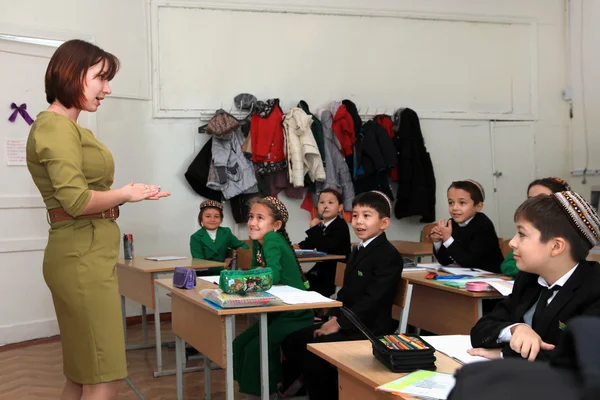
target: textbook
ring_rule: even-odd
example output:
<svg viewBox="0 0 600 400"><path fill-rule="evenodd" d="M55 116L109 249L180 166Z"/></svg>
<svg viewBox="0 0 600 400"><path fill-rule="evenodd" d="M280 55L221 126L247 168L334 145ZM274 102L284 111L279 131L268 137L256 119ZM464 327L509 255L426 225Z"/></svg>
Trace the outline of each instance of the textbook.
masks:
<svg viewBox="0 0 600 400"><path fill-rule="evenodd" d="M183 260L187 258L188 257L176 256L160 256L158 257L148 257L144 258L147 260L156 261L166 261L179 260Z"/></svg>
<svg viewBox="0 0 600 400"><path fill-rule="evenodd" d="M417 399L430 400L446 400L455 383L455 378L450 374L440 373L432 371L418 370L403 377L390 382L376 388L376 390L383 391L395 394L407 394Z"/></svg>

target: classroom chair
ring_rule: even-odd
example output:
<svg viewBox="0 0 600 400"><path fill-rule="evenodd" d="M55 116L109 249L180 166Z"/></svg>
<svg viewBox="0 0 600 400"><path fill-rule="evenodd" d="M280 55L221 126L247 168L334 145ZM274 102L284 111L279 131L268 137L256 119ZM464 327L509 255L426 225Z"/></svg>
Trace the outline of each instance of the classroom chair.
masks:
<svg viewBox="0 0 600 400"><path fill-rule="evenodd" d="M502 240L500 241L500 245L501 251L504 257L505 258L506 258L512 249L509 244L510 240L511 239L506 239L508 240Z"/></svg>
<svg viewBox="0 0 600 400"><path fill-rule="evenodd" d="M399 282L394 298L392 310L392 316L399 320L399 324L398 333L406 333L407 326L413 287L408 282L406 279L402 278ZM345 263L337 262L336 269L335 282L336 286L343 286L344 274L346 267Z"/></svg>
<svg viewBox="0 0 600 400"><path fill-rule="evenodd" d="M235 259L235 265L234 269L248 270L251 269L252 257L252 240L243 240L248 245L249 249L248 250L242 249L237 249L237 255Z"/></svg>
<svg viewBox="0 0 600 400"><path fill-rule="evenodd" d="M437 225L436 223L432 223L424 226L421 232L420 241L422 243L433 243L429 235L430 234L432 229Z"/></svg>

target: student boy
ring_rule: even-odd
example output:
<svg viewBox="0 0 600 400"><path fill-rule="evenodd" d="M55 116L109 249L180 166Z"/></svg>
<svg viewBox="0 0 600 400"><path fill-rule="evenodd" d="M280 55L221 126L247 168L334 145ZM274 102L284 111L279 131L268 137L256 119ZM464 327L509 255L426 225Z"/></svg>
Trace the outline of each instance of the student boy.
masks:
<svg viewBox="0 0 600 400"><path fill-rule="evenodd" d="M533 197L524 202L515 213L517 232L510 243L520 272L515 281L512 294L497 305L491 313L480 319L470 332L473 348L469 353L490 358L522 357L532 361L549 358L560 341L571 318L581 315L591 315L600 316L600 264L586 261L589 251L600 239L600 219L588 202L575 192L568 191Z"/></svg>
<svg viewBox="0 0 600 400"><path fill-rule="evenodd" d="M386 238L385 230L390 224L391 202L387 196L377 190L360 194L353 201L352 228L361 242L350 255L344 276L344 284L337 296L337 300L343 302L344 306L352 310L375 336L392 333L397 326L391 316L392 306L396 289L402 273L403 263L401 255ZM291 381L299 376L303 376L305 386L311 400L332 400L338 398L337 371L327 362L306 349L306 343L344 341L366 339L342 313L339 308L334 308L328 314L329 320L324 323L311 326L287 336L282 345L283 352L286 358L284 374Z"/></svg>

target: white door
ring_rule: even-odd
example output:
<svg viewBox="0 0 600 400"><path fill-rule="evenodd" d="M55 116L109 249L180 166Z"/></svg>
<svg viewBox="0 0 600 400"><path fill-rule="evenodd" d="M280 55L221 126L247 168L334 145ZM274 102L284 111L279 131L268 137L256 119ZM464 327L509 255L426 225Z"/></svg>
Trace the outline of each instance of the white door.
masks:
<svg viewBox="0 0 600 400"><path fill-rule="evenodd" d="M447 198L447 189L452 181L471 179L478 181L484 188L486 195L483 212L495 223L497 222L496 200L494 194L494 186L492 150L489 125L488 121L433 120L432 120L422 120L422 126L427 148L431 155L436 178L436 217L448 219Z"/></svg>
<svg viewBox="0 0 600 400"><path fill-rule="evenodd" d="M26 104L29 115L34 119L39 112L47 108L44 89L44 75L49 59L55 48L39 45L21 43L0 39L0 63L2 70L0 77L0 122L0 187L0 273L3 278L0 282L0 309L0 345L58 334L54 310L50 294L43 279L42 272L43 251L46 245L48 228L44 203L28 172L25 165L9 165L6 148L9 139L14 144L27 138L30 127L19 114L14 123L7 121L12 112L10 103ZM83 113L80 118L82 125L93 128L94 119Z"/></svg>
<svg viewBox="0 0 600 400"><path fill-rule="evenodd" d="M511 239L515 235L514 212L527 196L527 187L534 178L535 174L534 147L534 127L532 122L498 122L492 121L490 127L493 144L495 182L497 203L497 218L496 229L499 237L506 239Z"/></svg>

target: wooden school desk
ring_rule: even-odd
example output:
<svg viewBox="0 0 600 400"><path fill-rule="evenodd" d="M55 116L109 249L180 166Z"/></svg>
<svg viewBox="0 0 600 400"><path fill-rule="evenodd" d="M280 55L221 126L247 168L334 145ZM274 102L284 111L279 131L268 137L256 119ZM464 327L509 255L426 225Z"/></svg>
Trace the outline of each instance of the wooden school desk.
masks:
<svg viewBox="0 0 600 400"><path fill-rule="evenodd" d="M305 256L307 257L299 256L297 258L299 262L300 263L315 263L323 261L336 260L345 260L347 256L339 255L327 254L329 255L321 256Z"/></svg>
<svg viewBox="0 0 600 400"><path fill-rule="evenodd" d="M600 262L600 254L598 253L590 253L587 258L587 261L593 261Z"/></svg>
<svg viewBox="0 0 600 400"><path fill-rule="evenodd" d="M212 289L218 286L198 278L196 288L192 290L186 290L174 288L170 279L159 279L155 283L171 292L172 308L172 330L176 337L177 400L183 399L183 379L182 375L185 358L183 342L187 342L205 356L205 366L212 361L226 370L226 400L234 400L233 360L234 318L237 315L260 314L260 362L262 399L269 399L268 353L267 338L267 313L276 312L321 308L342 307L342 302L332 302L294 305L284 305L226 309L220 308L206 301L198 292L202 289ZM205 380L205 399L211 399L211 368L204 368Z"/></svg>
<svg viewBox="0 0 600 400"><path fill-rule="evenodd" d="M390 242L400 253L404 257L415 259L416 257L433 256L434 254L433 250L433 246L431 243L415 242L410 241L390 240Z"/></svg>
<svg viewBox="0 0 600 400"><path fill-rule="evenodd" d="M402 277L407 280L412 289L408 289L412 296L408 300L410 307L408 318L408 324L439 335L469 334L471 329L482 316L482 299L504 298L499 292L473 292L444 285L435 280L425 279L426 271L409 271L403 273Z"/></svg>
<svg viewBox="0 0 600 400"><path fill-rule="evenodd" d="M307 349L335 366L338 370L338 380L339 400L377 400L410 399L411 397L398 396L374 390L379 386L404 376L404 373L393 373L373 356L371 342L367 340L359 341L338 342L309 344ZM444 354L435 352L437 372L453 374L461 365Z"/></svg>
<svg viewBox="0 0 600 400"><path fill-rule="evenodd" d="M144 344L125 347L129 350L152 347L148 345L146 311L146 306L154 310L156 340L155 338L157 369L154 373L154 377L173 374L175 370L163 371L162 367L162 344L160 324L160 310L158 298L158 289L154 283L159 273L170 273L178 266L183 266L198 270L207 269L213 267L224 266L224 263L198 259L185 258L181 260L161 261L146 260L144 256L137 256L130 260L119 259L116 265L121 301L125 338L127 344L126 315L125 297L142 305L142 319L144 338Z"/></svg>
<svg viewBox="0 0 600 400"><path fill-rule="evenodd" d="M408 241L394 240L388 241L394 246L403 257L414 259L417 257L430 256L434 255L433 249L433 245L430 243ZM358 247L358 242L352 242L352 248Z"/></svg>

